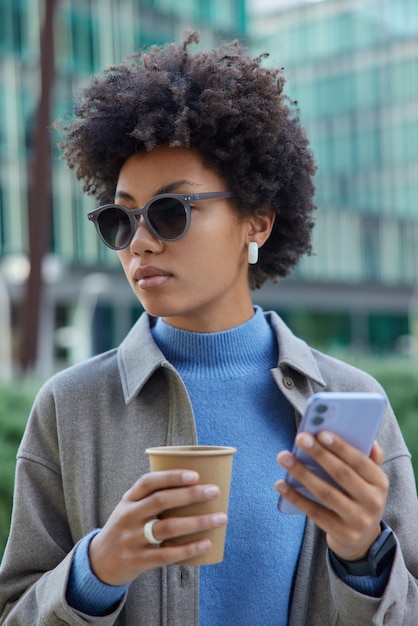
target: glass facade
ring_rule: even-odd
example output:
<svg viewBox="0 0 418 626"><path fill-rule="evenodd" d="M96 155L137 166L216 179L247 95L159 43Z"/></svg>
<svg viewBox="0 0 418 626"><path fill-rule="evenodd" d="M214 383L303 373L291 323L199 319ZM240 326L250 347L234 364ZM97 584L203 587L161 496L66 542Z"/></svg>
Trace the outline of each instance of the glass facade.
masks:
<svg viewBox="0 0 418 626"><path fill-rule="evenodd" d="M318 163L318 173L316 179L318 212L314 243L315 255L302 264L297 274L299 278L350 283L378 283L384 285L413 285L418 277L418 3L414 0L327 0L314 3L302 3L298 6L252 20L254 42L258 51L269 50L272 60L285 68L288 94L300 105L301 118L307 130Z"/></svg>
<svg viewBox="0 0 418 626"><path fill-rule="evenodd" d="M271 63L284 67L288 95L296 101L317 161L316 196L317 211L313 256L305 258L291 279L302 290L313 284L317 286L316 299L294 299L295 289L283 290L284 314L293 324L293 328L309 339L324 344L348 344L386 351L396 350L401 338L411 332L411 321L418 314L412 308L414 288L418 283L418 3L414 0L330 0L310 2L299 1L265 15L254 14L250 20L254 48L257 53L269 51ZM305 318L300 309L310 307L310 324L300 321ZM338 326L324 321L330 313L340 320ZM281 296L278 290L277 301L280 307ZM273 301L271 291L266 300Z"/></svg>

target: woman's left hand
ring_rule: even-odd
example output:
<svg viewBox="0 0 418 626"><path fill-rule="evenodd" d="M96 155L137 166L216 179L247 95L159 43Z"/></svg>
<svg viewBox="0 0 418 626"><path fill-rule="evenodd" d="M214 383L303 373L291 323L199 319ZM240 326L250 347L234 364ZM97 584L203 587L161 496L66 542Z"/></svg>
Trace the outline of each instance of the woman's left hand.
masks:
<svg viewBox="0 0 418 626"><path fill-rule="evenodd" d="M327 542L332 551L342 559L352 561L364 558L373 543L381 533L380 522L382 518L386 502L389 485L388 479L381 467L385 454L376 441L369 457L328 431L323 431L315 437L306 432L298 434L296 443L330 474L343 491L336 488L317 476L286 450L278 454L278 462L317 497L322 504L313 501L300 494L281 479L275 486L279 493L295 505L319 526L326 534Z"/></svg>

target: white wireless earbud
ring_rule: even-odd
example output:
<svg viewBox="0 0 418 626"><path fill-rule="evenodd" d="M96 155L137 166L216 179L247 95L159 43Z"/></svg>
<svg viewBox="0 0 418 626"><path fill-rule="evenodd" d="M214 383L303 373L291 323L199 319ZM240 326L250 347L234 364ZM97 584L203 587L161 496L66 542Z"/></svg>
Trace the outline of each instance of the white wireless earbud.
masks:
<svg viewBox="0 0 418 626"><path fill-rule="evenodd" d="M258 261L258 245L255 241L251 241L248 245L248 263L251 264L256 264Z"/></svg>

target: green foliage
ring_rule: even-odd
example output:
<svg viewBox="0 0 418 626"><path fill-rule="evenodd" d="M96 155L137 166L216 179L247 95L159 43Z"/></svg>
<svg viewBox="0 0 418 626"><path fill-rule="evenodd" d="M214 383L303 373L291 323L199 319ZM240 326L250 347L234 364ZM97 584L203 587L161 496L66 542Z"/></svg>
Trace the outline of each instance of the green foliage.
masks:
<svg viewBox="0 0 418 626"><path fill-rule="evenodd" d="M0 558L1 558L7 538L11 512L16 453L36 391L36 385L31 382L6 384L0 384Z"/></svg>
<svg viewBox="0 0 418 626"><path fill-rule="evenodd" d="M413 359L389 358L365 358L347 353L334 355L368 372L378 380L384 387L394 409L407 444L411 452L416 476L418 483L418 361ZM20 441L30 408L38 386L31 380L30 382L22 382L6 385L0 385L0 559L3 552L7 537L11 511L16 452Z"/></svg>
<svg viewBox="0 0 418 626"><path fill-rule="evenodd" d="M335 354L335 356L367 372L379 381L385 390L396 416L406 442L412 456L416 480L418 484L418 359L397 357L364 357L347 353L343 354Z"/></svg>

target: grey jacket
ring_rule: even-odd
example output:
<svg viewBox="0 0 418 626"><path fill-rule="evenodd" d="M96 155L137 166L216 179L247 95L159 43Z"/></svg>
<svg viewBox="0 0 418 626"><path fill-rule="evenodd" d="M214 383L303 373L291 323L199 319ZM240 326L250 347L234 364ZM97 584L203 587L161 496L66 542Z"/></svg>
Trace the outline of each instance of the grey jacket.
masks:
<svg viewBox="0 0 418 626"><path fill-rule="evenodd" d="M181 379L156 346L149 330L149 317L144 313L119 348L59 373L42 388L35 403L18 455L14 510L10 537L0 572L0 623L9 626L47 626L92 624L96 626L196 626L198 622L198 568L173 566L149 571L134 581L120 606L110 615L98 618L77 614L66 604L65 591L75 544L94 528L102 527L123 494L149 468L145 450L148 446L196 442L195 424L188 395ZM368 625L416 626L418 622L418 510L415 484L409 455L392 412L389 407L377 438L386 452L384 468L391 481L385 519L394 531L399 542L389 582L382 598L371 598L354 591L337 578L327 560L325 535L308 520L293 595L289 625L294 626ZM297 421L309 396L318 390L380 390L379 385L367 374L309 348L304 342L295 337L276 314L268 313L269 319L277 333L280 356L278 366L272 372L275 381L294 408Z"/></svg>

